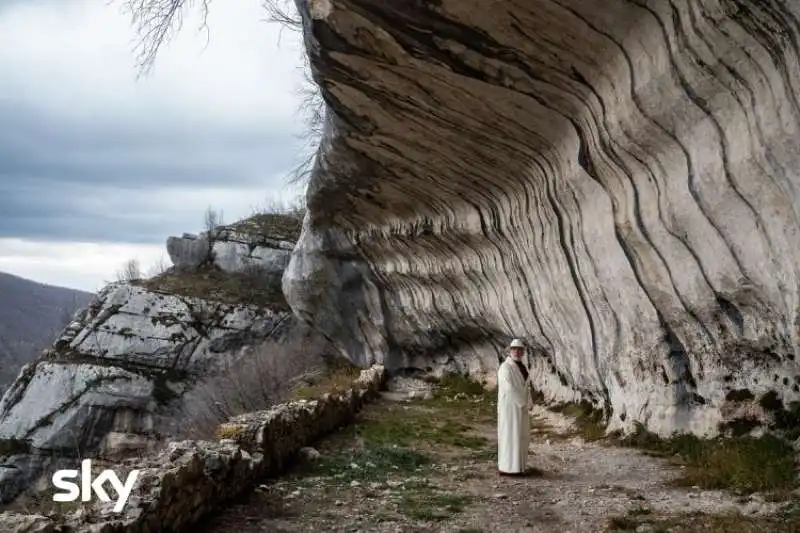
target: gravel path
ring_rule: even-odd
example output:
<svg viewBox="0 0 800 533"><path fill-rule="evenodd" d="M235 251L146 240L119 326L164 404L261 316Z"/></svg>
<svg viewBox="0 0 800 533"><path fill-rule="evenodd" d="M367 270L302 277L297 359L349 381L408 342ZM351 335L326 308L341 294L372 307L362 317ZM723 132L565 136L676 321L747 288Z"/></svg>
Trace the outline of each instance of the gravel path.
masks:
<svg viewBox="0 0 800 533"><path fill-rule="evenodd" d="M569 434L569 420L541 409L534 409L529 464L538 470L522 479L498 477L494 460L495 431L490 407L462 417L449 406L432 407L421 401L400 403L384 399L361 412L355 425L317 444L320 457L310 460L282 478L264 483L245 501L229 507L210 521L202 533L302 532L319 531L376 532L529 532L586 533L607 531L611 517L642 516L700 512L710 514L739 513L744 517L776 512L778 504L765 502L757 496L741 498L723 492L673 488L668 483L681 471L663 459L647 456L635 450L590 443ZM404 431L416 432L409 456L403 455L408 446L393 447L392 439L404 439ZM645 524L634 531L703 531L703 525L657 529ZM422 454L433 462L414 466L414 454ZM377 442L385 447L376 452L364 452ZM418 428L433 426L431 433Z"/></svg>

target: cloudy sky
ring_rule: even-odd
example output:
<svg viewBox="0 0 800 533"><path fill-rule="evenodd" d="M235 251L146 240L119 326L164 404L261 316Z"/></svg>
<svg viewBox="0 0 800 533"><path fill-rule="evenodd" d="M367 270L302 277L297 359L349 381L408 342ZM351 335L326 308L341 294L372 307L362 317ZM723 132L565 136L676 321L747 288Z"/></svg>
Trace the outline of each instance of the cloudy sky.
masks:
<svg viewBox="0 0 800 533"><path fill-rule="evenodd" d="M223 211L226 222L249 215L258 206L295 197L299 191L285 186L287 172L297 163L302 151L298 90L303 82L300 37L266 21L260 0L228 0L210 3L209 34L198 31L198 19L187 18L182 31L160 54L151 74L137 80L135 31L119 0L0 0L0 270L43 282L94 291L111 279L126 260L137 257L145 270L166 256L164 244L167 236L202 230L204 210L210 206Z"/></svg>

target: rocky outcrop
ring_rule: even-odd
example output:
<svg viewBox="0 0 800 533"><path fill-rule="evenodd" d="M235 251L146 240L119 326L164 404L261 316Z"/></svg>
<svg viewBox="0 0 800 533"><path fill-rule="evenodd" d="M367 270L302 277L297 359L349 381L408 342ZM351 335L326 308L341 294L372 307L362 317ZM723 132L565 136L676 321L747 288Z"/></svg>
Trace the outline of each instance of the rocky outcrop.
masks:
<svg viewBox="0 0 800 533"><path fill-rule="evenodd" d="M290 314L259 307L233 304L156 292L126 283L114 283L102 290L88 308L78 313L63 334L41 359L26 366L0 402L0 457L5 456L0 467L0 501L11 499L47 466L68 458L99 454L108 457L147 449L161 437L155 424L155 417L165 406L174 404L195 380L213 373L239 357L245 347L271 339L280 339L290 331L294 322Z"/></svg>
<svg viewBox="0 0 800 533"><path fill-rule="evenodd" d="M181 401L195 383L253 354L251 348L267 341L279 343L296 334L307 338L288 308L280 291L280 279L300 224L298 216L266 213L211 231L213 246L201 253L203 246L192 247L188 238L170 250L177 266L151 279L110 284L99 293L87 309L77 313L56 343L39 359L25 368L0 401L0 503L9 501L41 474L77 456L99 456L109 460L148 449L177 428L167 418L183 412Z"/></svg>
<svg viewBox="0 0 800 533"><path fill-rule="evenodd" d="M203 232L198 235L185 234L181 237L169 237L167 241L167 251L174 266L179 270L193 270L206 265L212 265L227 273L237 273L255 269L268 274L277 274L279 279L290 259L290 255L299 234L301 217L290 214L264 214L252 217L229 226L221 226L211 231Z"/></svg>
<svg viewBox="0 0 800 533"><path fill-rule="evenodd" d="M334 395L327 394L318 400L302 400L278 405L268 411L241 416L220 427L219 434L226 437L217 442L201 441L172 442L159 454L132 462L127 466L142 470L132 496L121 513L113 513L113 503L91 503L72 513L51 518L7 513L0 514L0 530L21 533L49 532L78 533L89 531L96 533L144 533L194 531L193 527L201 518L250 488L266 475L278 473L294 459L302 447L351 420L365 402L374 397L384 381L384 368L377 366L362 371L351 389Z"/></svg>
<svg viewBox="0 0 800 533"><path fill-rule="evenodd" d="M283 280L292 309L337 341L341 351L360 364L383 362L390 370L451 368L491 374L509 338L523 337L532 349L533 383L550 401L587 400L608 410L612 429L630 427L636 420L661 435L677 430L711 435L739 416L741 404L772 398L771 409L782 412L800 398L800 365L798 316L800 259L800 152L796 147L800 114L800 5L783 0L608 0L601 3L581 0L384 2L368 0L298 0L313 71L328 104L326 128L309 186L304 230Z"/></svg>

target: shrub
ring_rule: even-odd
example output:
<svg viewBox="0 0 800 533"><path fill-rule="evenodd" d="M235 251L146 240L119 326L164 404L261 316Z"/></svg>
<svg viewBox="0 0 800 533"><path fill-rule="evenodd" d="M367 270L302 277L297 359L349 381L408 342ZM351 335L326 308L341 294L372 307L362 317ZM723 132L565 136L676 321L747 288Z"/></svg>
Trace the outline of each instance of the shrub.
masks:
<svg viewBox="0 0 800 533"><path fill-rule="evenodd" d="M329 347L328 343L302 326L291 333L285 341L269 340L257 346L244 349L241 357L224 367L215 375L196 384L171 411L164 416L164 424L180 425L167 431L187 438L209 439L213 437L218 425L237 415L266 409L287 399L295 387L305 376L323 370L323 358Z"/></svg>
<svg viewBox="0 0 800 533"><path fill-rule="evenodd" d="M117 273L117 280L123 282L131 282L141 280L143 276L142 275L140 265L138 259L129 259Z"/></svg>

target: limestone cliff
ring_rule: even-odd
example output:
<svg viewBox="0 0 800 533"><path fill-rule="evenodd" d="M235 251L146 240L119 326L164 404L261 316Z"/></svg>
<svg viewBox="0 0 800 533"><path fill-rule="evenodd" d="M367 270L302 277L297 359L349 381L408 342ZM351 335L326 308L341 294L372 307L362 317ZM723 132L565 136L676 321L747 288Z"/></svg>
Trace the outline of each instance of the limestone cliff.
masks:
<svg viewBox="0 0 800 533"><path fill-rule="evenodd" d="M611 429L641 422L662 435L677 430L711 435L738 417L758 425L800 398L798 306L799 236L800 4L784 0L438 0L432 1L298 0L312 69L328 106L326 129L307 194L308 216L283 283L292 309L324 331L357 363L384 362L389 369L451 367L492 374L508 338L521 336L532 346L534 385L551 401L588 400L610 412Z"/></svg>
<svg viewBox="0 0 800 533"><path fill-rule="evenodd" d="M157 422L168 406L172 410L194 383L248 354L247 348L269 340L280 341L293 332L296 322L280 293L279 279L290 253L276 245L273 253L250 254L270 238L255 230L251 234L228 227L214 231L214 250L228 250L221 269L219 255L210 255L188 268L173 252L182 246L169 239L176 267L150 280L112 283L98 293L89 307L79 312L57 341L38 360L26 366L0 401L0 502L11 500L46 468L65 459L99 455L109 459L143 451L166 436ZM232 252L242 245L246 249L239 258ZM283 253L283 262L274 258ZM276 236L288 240L289 234Z"/></svg>

